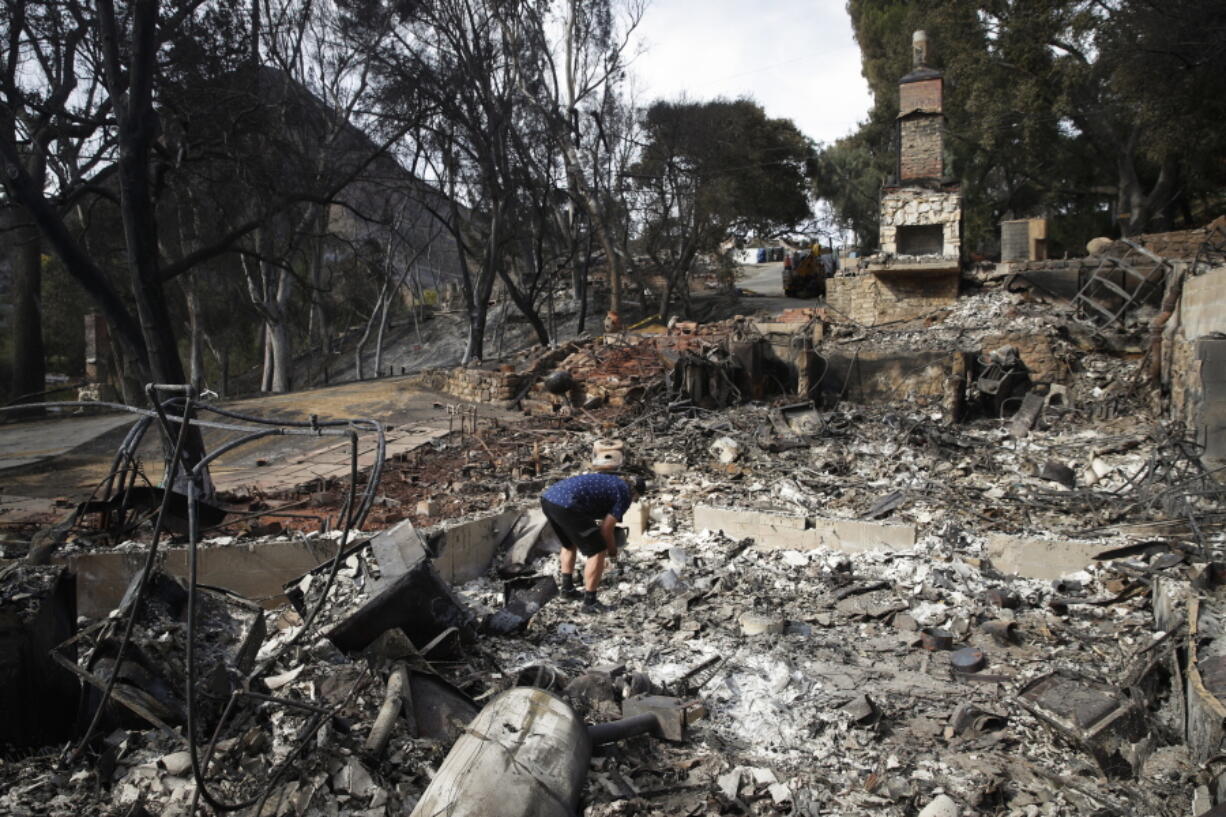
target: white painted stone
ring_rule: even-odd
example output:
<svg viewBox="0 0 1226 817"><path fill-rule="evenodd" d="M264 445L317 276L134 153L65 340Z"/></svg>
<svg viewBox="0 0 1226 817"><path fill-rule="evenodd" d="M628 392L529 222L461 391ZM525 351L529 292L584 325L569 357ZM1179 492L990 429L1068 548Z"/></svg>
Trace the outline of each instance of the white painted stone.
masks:
<svg viewBox="0 0 1226 817"><path fill-rule="evenodd" d="M184 751L167 754L163 756L159 761L160 765L170 774L176 776L181 776L188 772L191 768L191 761L189 752Z"/></svg>
<svg viewBox="0 0 1226 817"><path fill-rule="evenodd" d="M773 801L776 805L780 805L791 800L791 790L785 783L776 783L768 786L768 791Z"/></svg>
<svg viewBox="0 0 1226 817"><path fill-rule="evenodd" d="M956 802L947 795L941 794L936 797L919 812L919 817L960 817L960 810Z"/></svg>
<svg viewBox="0 0 1226 817"><path fill-rule="evenodd" d="M732 463L739 457L741 449L740 445L734 438L724 436L718 439L710 447L711 453L717 457L721 463L728 464Z"/></svg>
<svg viewBox="0 0 1226 817"><path fill-rule="evenodd" d="M739 621L743 635L750 637L765 634L781 634L784 629L784 620L778 617L764 615L752 612L746 612L740 616Z"/></svg>
<svg viewBox="0 0 1226 817"><path fill-rule="evenodd" d="M729 799L737 798L741 782L741 770L739 767L717 778L717 784L722 793Z"/></svg>

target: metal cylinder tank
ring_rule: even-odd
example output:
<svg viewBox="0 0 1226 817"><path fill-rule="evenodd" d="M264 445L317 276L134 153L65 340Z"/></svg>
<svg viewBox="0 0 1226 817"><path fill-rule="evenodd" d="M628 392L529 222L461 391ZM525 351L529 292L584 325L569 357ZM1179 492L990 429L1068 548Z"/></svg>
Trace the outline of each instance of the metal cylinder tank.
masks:
<svg viewBox="0 0 1226 817"><path fill-rule="evenodd" d="M541 689L518 686L499 695L486 705L457 740L412 813L414 817L574 817L590 760L592 745L584 723L564 700Z"/></svg>

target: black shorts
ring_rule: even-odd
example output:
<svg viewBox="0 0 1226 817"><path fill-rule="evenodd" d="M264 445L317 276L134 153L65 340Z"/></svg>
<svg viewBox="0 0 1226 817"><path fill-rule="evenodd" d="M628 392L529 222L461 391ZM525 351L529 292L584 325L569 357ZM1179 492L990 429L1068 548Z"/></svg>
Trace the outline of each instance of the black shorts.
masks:
<svg viewBox="0 0 1226 817"><path fill-rule="evenodd" d="M607 550L607 545L601 532L599 523L586 515L556 504L542 498L541 503L543 511L561 542L562 546L567 549L577 549L585 556L593 556Z"/></svg>

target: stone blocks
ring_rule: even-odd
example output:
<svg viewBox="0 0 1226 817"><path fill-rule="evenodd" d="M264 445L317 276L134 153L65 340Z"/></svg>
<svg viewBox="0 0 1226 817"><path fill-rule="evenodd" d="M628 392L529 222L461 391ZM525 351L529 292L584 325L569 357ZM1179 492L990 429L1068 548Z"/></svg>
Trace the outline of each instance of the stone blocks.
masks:
<svg viewBox="0 0 1226 817"><path fill-rule="evenodd" d="M442 384L442 391L471 402L505 402L515 399L522 385L522 377L514 372L504 372L473 368L458 368L449 372Z"/></svg>
<svg viewBox="0 0 1226 817"><path fill-rule="evenodd" d="M827 281L827 303L834 310L859 324L867 326L918 318L939 309L953 305L956 301L959 289L959 272L953 271L938 277L884 279L872 274L835 277Z"/></svg>
<svg viewBox="0 0 1226 817"><path fill-rule="evenodd" d="M961 240L961 193L956 191L936 190L920 187L905 187L886 192L881 199L880 231L879 235L881 252L891 254L898 254L897 239L897 227L941 224L943 231L943 256L956 258L960 256Z"/></svg>

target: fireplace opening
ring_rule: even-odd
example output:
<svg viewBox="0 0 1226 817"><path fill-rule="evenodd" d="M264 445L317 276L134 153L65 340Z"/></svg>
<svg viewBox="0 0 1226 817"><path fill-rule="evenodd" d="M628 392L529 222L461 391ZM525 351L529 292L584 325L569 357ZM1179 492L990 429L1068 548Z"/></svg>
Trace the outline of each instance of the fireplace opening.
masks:
<svg viewBox="0 0 1226 817"><path fill-rule="evenodd" d="M901 226L897 227L896 246L898 255L918 256L923 255L941 255L943 251L943 226L939 224L931 225L917 225Z"/></svg>

